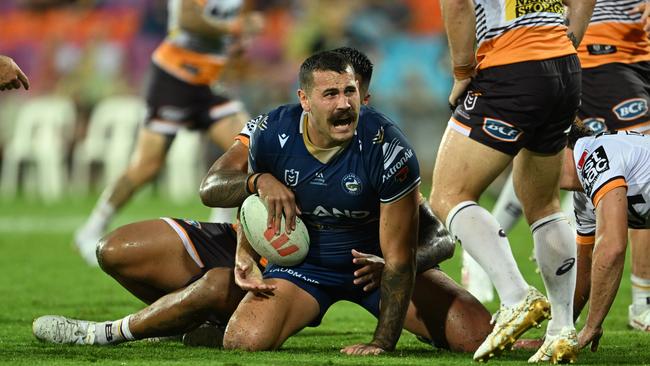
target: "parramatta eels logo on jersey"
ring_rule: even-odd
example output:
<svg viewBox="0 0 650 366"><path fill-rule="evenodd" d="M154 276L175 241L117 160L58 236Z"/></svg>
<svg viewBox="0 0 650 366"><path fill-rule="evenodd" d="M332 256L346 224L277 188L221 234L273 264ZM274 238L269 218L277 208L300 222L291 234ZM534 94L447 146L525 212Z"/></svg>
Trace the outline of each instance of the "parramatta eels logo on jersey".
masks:
<svg viewBox="0 0 650 366"><path fill-rule="evenodd" d="M363 186L361 180L358 176L353 173L349 173L344 176L341 182L342 189L347 193L355 196L361 194Z"/></svg>
<svg viewBox="0 0 650 366"><path fill-rule="evenodd" d="M485 133L494 138L501 141L508 142L514 142L518 140L521 136L523 132L516 127L506 122L499 120L488 118L484 118L484 122L482 128Z"/></svg>
<svg viewBox="0 0 650 366"><path fill-rule="evenodd" d="M642 98L636 98L632 99L629 99L613 107L613 111L619 119L624 121L633 120L642 116L648 112L648 105L646 100Z"/></svg>
<svg viewBox="0 0 650 366"><path fill-rule="evenodd" d="M602 146L600 146L586 158L581 173L583 180L583 185L588 196L591 196L594 185L600 175L604 172L610 169L610 166L607 154Z"/></svg>
<svg viewBox="0 0 650 366"><path fill-rule="evenodd" d="M506 20L512 20L531 13L543 13L541 12L563 14L564 10L563 4L561 0L511 0L506 2Z"/></svg>
<svg viewBox="0 0 650 366"><path fill-rule="evenodd" d="M606 126L604 118L592 117L590 118L586 118L582 121L586 127L593 131L595 135L596 134L602 132L606 129Z"/></svg>
<svg viewBox="0 0 650 366"><path fill-rule="evenodd" d="M299 176L300 172L298 170L292 169L285 169L284 181L287 186L295 186L298 184Z"/></svg>

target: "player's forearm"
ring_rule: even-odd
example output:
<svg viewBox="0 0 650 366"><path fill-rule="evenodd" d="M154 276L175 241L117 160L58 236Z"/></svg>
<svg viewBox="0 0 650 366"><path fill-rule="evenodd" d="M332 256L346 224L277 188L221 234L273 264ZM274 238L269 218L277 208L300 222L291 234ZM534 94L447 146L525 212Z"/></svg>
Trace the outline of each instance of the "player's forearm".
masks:
<svg viewBox="0 0 650 366"><path fill-rule="evenodd" d="M246 190L248 174L237 170L222 170L212 171L212 169L202 182L200 189L200 196L204 205L211 207L237 207L241 205L246 198L250 195Z"/></svg>
<svg viewBox="0 0 650 366"><path fill-rule="evenodd" d="M381 296L379 320L371 343L385 350L394 350L401 333L406 315L412 292L415 276L414 265L408 263L396 266L386 263L382 274L381 285Z"/></svg>
<svg viewBox="0 0 650 366"><path fill-rule="evenodd" d="M583 245L578 245L577 272L576 286L574 296L574 322L579 317L590 296L592 259L593 244L589 245L581 244Z"/></svg>
<svg viewBox="0 0 650 366"><path fill-rule="evenodd" d="M441 2L444 25L445 25L453 67L474 65L476 63L474 45L475 47L476 39L475 33L476 29L476 21L472 0L444 0Z"/></svg>
<svg viewBox="0 0 650 366"><path fill-rule="evenodd" d="M567 35L576 49L578 47L583 38L592 15L596 0L564 0L564 2L568 8L565 22L567 26Z"/></svg>
<svg viewBox="0 0 650 366"><path fill-rule="evenodd" d="M591 278L591 290L589 312L585 325L594 328L600 328L611 307L620 284L624 265L626 242L620 242L604 241L601 243L597 243L593 256L593 260ZM602 240L608 240L605 236Z"/></svg>
<svg viewBox="0 0 650 366"><path fill-rule="evenodd" d="M425 271L452 257L455 249L455 244L451 236L442 223L433 213L430 207L426 201L421 201L418 208L419 212L419 222L418 245L416 255L416 266L417 274Z"/></svg>

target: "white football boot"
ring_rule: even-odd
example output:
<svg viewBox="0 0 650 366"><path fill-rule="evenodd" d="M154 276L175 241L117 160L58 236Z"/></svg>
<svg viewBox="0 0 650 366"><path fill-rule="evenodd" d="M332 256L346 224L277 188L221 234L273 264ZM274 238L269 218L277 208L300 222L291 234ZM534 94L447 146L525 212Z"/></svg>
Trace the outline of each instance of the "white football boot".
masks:
<svg viewBox="0 0 650 366"><path fill-rule="evenodd" d="M518 303L512 306L508 307L501 305L500 310L493 315L492 321L494 328L474 354L473 359L480 362L486 362L491 358L500 355L505 349L510 350L518 338L526 331L534 326L539 327L541 322L546 319L550 318L550 305L546 297L533 287L529 287L526 297Z"/></svg>
<svg viewBox="0 0 650 366"><path fill-rule="evenodd" d="M480 265L465 251L463 251L463 264L461 276L461 285L482 303L490 302L494 300L494 295L492 283L488 275Z"/></svg>
<svg viewBox="0 0 650 366"><path fill-rule="evenodd" d="M94 344L95 334L95 322L71 319L61 316L46 315L35 319L32 326L34 336L41 341L60 344L65 344L88 345Z"/></svg>
<svg viewBox="0 0 650 366"><path fill-rule="evenodd" d="M642 331L646 332L650 332L650 307L646 307L642 310L637 310L634 305L630 305L628 309L628 324L631 328Z"/></svg>
<svg viewBox="0 0 650 366"><path fill-rule="evenodd" d="M579 349L576 332L573 327L564 327L557 336L550 336L546 335L544 343L534 355L529 358L528 362L530 363L549 362L553 364L564 363L575 363Z"/></svg>

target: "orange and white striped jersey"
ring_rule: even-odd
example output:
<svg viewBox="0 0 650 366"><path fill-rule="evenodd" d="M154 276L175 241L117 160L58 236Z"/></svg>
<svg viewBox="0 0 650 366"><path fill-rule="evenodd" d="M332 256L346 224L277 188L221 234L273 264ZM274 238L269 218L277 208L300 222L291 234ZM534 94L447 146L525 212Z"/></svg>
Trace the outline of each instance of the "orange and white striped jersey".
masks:
<svg viewBox="0 0 650 366"><path fill-rule="evenodd" d="M477 57L479 69L525 61L544 60L576 53L574 48L566 33L567 28L564 24L564 7L561 0L475 0L476 28L476 34L478 45Z"/></svg>
<svg viewBox="0 0 650 366"><path fill-rule="evenodd" d="M203 17L212 17L220 19L231 19L239 15L242 5L242 0L168 0L168 35L158 48L153 52L152 59L154 63L177 78L189 83L199 85L209 85L219 78L227 59L227 48L230 41L229 35L224 34L219 37L213 37L207 38L181 28L179 24L184 1L193 1L203 8Z"/></svg>
<svg viewBox="0 0 650 366"><path fill-rule="evenodd" d="M592 17L584 37L578 49L582 67L589 68L615 62L626 63L633 63L650 60L650 42L642 26L640 13L630 13L630 11L640 4L645 3L645 0L597 0Z"/></svg>
<svg viewBox="0 0 650 366"><path fill-rule="evenodd" d="M593 244L596 227L596 218L595 209L603 197L614 188L621 187L626 187L628 204L628 227L633 228L650 228L650 135L646 135L635 132L621 131L613 131L579 139L576 143L573 153L579 180L585 192L574 192L574 207L576 216L577 234L577 243L582 244Z"/></svg>

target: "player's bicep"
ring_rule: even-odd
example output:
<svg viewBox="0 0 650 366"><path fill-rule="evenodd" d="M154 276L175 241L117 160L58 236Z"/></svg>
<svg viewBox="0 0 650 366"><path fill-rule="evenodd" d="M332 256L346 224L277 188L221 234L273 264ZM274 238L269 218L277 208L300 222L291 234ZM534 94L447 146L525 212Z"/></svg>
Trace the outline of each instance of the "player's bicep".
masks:
<svg viewBox="0 0 650 366"><path fill-rule="evenodd" d="M415 253L419 218L418 211L418 197L419 193L417 190L413 190L398 200L387 204L381 204L380 209L380 244L383 256L388 264L390 262L404 264L413 262Z"/></svg>
<svg viewBox="0 0 650 366"><path fill-rule="evenodd" d="M614 250L624 250L627 243L627 235L628 227L627 223L628 217L627 191L626 187L617 187L610 190L600 199L596 208L596 245L599 246L604 244Z"/></svg>

